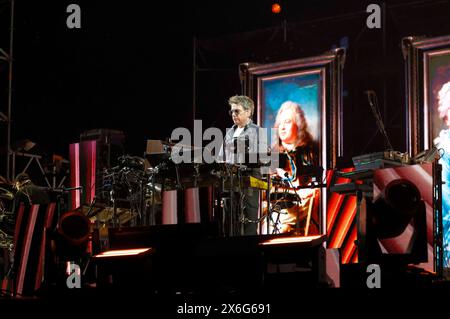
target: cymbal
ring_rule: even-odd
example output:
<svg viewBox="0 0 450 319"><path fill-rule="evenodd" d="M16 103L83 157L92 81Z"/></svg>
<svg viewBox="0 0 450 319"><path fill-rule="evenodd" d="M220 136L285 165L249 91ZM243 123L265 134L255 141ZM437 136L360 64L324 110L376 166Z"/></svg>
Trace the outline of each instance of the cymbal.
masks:
<svg viewBox="0 0 450 319"><path fill-rule="evenodd" d="M114 213L114 208L112 207L104 207L106 208L98 212L95 216L91 217L91 221L95 221L97 220L102 223L106 223L111 221L113 219ZM129 221L133 218L137 216L137 213L133 212L129 209L120 208L116 208L116 215L120 224L124 224Z"/></svg>
<svg viewBox="0 0 450 319"><path fill-rule="evenodd" d="M6 189L0 187L0 198L9 200L13 200L14 196L14 194Z"/></svg>

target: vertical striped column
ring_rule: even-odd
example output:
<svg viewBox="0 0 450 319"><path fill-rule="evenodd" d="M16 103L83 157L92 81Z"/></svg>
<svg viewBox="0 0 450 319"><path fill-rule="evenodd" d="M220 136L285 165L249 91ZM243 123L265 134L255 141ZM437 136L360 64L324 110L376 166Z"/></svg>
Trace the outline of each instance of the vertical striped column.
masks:
<svg viewBox="0 0 450 319"><path fill-rule="evenodd" d="M70 188L80 187L80 143L74 143L69 146L70 170ZM71 192L70 197L70 205L69 210L73 210L81 206L80 192Z"/></svg>
<svg viewBox="0 0 450 319"><path fill-rule="evenodd" d="M200 208L199 193L199 189L197 188L189 188L185 190L185 222L188 223L200 223L201 221Z"/></svg>
<svg viewBox="0 0 450 319"><path fill-rule="evenodd" d="M177 224L178 221L177 216L177 191L175 190L169 190L171 191L166 191L162 192L162 224Z"/></svg>

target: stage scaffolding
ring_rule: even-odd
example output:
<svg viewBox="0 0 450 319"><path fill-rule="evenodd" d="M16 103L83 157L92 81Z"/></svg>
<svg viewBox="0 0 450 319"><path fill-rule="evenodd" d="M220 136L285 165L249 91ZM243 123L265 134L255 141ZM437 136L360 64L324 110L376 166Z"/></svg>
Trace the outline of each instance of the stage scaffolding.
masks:
<svg viewBox="0 0 450 319"><path fill-rule="evenodd" d="M0 104L0 122L6 123L7 127L7 131L5 143L6 145L6 177L9 181L12 179L10 166L11 164L11 144L12 104L12 92L13 70L13 52L14 30L14 4L15 0L0 1L0 11L9 9L10 15L9 45L9 53L3 48L0 47L0 63L7 63L8 73L7 103L6 108L6 112L3 112L4 106Z"/></svg>

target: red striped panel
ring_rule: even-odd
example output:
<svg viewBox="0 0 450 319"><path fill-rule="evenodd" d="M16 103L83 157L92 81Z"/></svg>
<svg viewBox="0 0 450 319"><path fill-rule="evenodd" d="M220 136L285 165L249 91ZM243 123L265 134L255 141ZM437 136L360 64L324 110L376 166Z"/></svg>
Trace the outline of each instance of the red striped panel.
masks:
<svg viewBox="0 0 450 319"><path fill-rule="evenodd" d="M74 144L70 144L69 148L70 166L70 188L80 187L80 144L75 142ZM80 192L76 191L71 192L70 210L74 210L80 206L81 202L80 196Z"/></svg>
<svg viewBox="0 0 450 319"><path fill-rule="evenodd" d="M35 228L36 221L38 216L39 205L32 205L30 209L29 219L28 220L25 231L23 244L22 249L21 259L19 265L17 277L17 282L16 293L21 296L23 293L24 282L26 273L26 268L28 261L33 235Z"/></svg>
<svg viewBox="0 0 450 319"><path fill-rule="evenodd" d="M24 208L25 210L24 204L20 204L17 214L15 226L15 233L16 235L14 237L14 247L17 247L17 240L20 232L20 226L22 223L22 221L24 213Z"/></svg>
<svg viewBox="0 0 450 319"><path fill-rule="evenodd" d="M49 203L47 208L44 227L49 228L52 226L52 222L54 217L54 213L56 209L56 203Z"/></svg>
<svg viewBox="0 0 450 319"><path fill-rule="evenodd" d="M343 195L336 193L329 193L327 209L327 220L328 248L340 248L343 263L353 262L357 256L356 246L354 242L356 238L356 226L354 222L356 214L356 197L353 195ZM327 185L346 183L351 182L351 180L346 178L338 177L333 181L333 175L334 171L327 171ZM354 171L354 168L347 168L340 171L345 172L349 172Z"/></svg>
<svg viewBox="0 0 450 319"><path fill-rule="evenodd" d="M327 229L328 231L332 229L336 218L339 214L340 208L345 197L345 196L341 195L337 193L332 193L330 198L328 202Z"/></svg>
<svg viewBox="0 0 450 319"><path fill-rule="evenodd" d="M336 235L330 243L330 248L340 248L348 232L351 231L352 222L356 214L356 196L348 196L345 205L342 209L340 213L339 219L335 227L337 230Z"/></svg>
<svg viewBox="0 0 450 319"><path fill-rule="evenodd" d="M35 285L35 290L39 289L44 278L43 269L45 264L46 248L47 241L46 238L47 229L51 229L55 210L56 203L50 203L47 208L45 217L43 233L41 243L40 250L39 259L36 278Z"/></svg>
<svg viewBox="0 0 450 319"><path fill-rule="evenodd" d="M350 263L354 254L356 253L356 248L355 241L357 238L357 227L351 227L350 234L348 238L344 243L341 248L342 259L342 263L345 264Z"/></svg>

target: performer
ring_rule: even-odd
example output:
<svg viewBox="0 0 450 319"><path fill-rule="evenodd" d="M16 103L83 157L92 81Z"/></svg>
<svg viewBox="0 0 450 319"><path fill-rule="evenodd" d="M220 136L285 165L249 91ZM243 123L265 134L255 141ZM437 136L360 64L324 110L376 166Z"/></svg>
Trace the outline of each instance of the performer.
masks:
<svg viewBox="0 0 450 319"><path fill-rule="evenodd" d="M19 173L14 181L14 187L17 191L14 196L12 212L12 217L9 223L9 233L14 236L14 243L15 243L12 261L8 266L8 277L16 282L19 271L19 266L22 261L24 243L30 243L29 254L27 252L27 261L25 266L29 268L25 272L26 274L21 295L32 295L37 282L37 278L28 277L28 274L34 274L39 264L39 252L41 248L41 241L43 234L44 216L40 213L32 225L37 231L33 233L32 240L26 240L27 226L30 221L30 206L36 204L48 204L50 201L46 189L35 185L26 173ZM16 222L20 206L22 203L26 206L22 216L22 222L16 229Z"/></svg>
<svg viewBox="0 0 450 319"><path fill-rule="evenodd" d="M21 203L25 204L25 206L30 206L34 204L47 204L50 202L48 193L45 189L34 184L26 173L19 173L14 181L14 186L13 186L16 191L13 201L12 206L12 216L6 220L3 221L3 226L7 233L13 235L14 233L15 225L17 214L19 208Z"/></svg>
<svg viewBox="0 0 450 319"><path fill-rule="evenodd" d="M13 257L12 254L13 243L14 225L14 220L13 215L10 211L13 198L13 194L10 190L12 185L4 178L0 174L0 281L3 282L9 272L12 262Z"/></svg>
<svg viewBox="0 0 450 319"><path fill-rule="evenodd" d="M445 182L442 186L442 209L443 231L444 236L443 240L444 252L444 267L450 267L450 81L442 86L438 93L438 108L439 116L444 122L447 128L441 130L438 137L434 141L435 145L440 151L441 156L439 162L442 166L442 181Z"/></svg>
<svg viewBox="0 0 450 319"><path fill-rule="evenodd" d="M17 191L14 198L14 212L16 213L21 202L26 205L41 204L47 204L50 202L48 193L45 189L34 184L26 173L21 173L17 175L14 184L14 186Z"/></svg>
<svg viewBox="0 0 450 319"><path fill-rule="evenodd" d="M267 144L264 134L259 134L260 127L253 123L252 118L254 111L254 103L252 99L246 96L235 95L229 98L228 102L230 106L229 114L232 118L234 124L227 132L221 149L218 157L220 161L230 164L240 164L252 166L251 160L256 161L258 160L252 156L262 152L267 152ZM235 204L242 204L237 206L233 210L240 211L239 221L243 227L238 233L245 235L257 235L257 225L259 201L259 189L246 188L241 192L235 192L231 195ZM258 168L253 168L243 172L244 175L250 175L254 177L260 177L260 173ZM226 204L225 214L230 214L231 208ZM236 234L236 230L230 230ZM228 218L233 216L225 216Z"/></svg>
<svg viewBox="0 0 450 319"><path fill-rule="evenodd" d="M271 202L279 205L281 212L272 215L272 219L278 220L278 224L273 227L279 227L278 232L288 232L299 231L297 228L302 221L302 234L308 234L311 223L316 223L314 232L318 232L319 228L318 221L318 205L315 205L315 200L319 195L319 188L302 188L294 191L293 187L306 186L310 184L314 177L318 177L322 174L319 170L319 150L317 144L309 131L304 112L300 105L292 101L286 101L280 107L277 114L274 127L276 135L274 139L275 143L272 148L280 153L280 168L278 168L274 181L275 188L271 195ZM282 183L275 183L279 181Z"/></svg>
<svg viewBox="0 0 450 319"><path fill-rule="evenodd" d="M0 184L0 232L4 232L9 235L13 235L14 223L15 218L12 212L11 212L14 196L12 192L12 184Z"/></svg>

